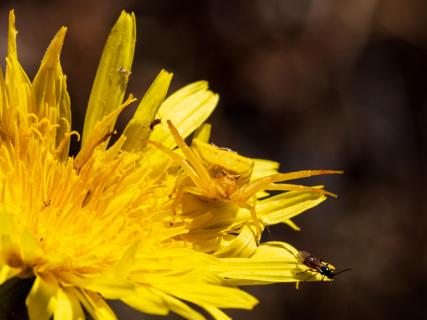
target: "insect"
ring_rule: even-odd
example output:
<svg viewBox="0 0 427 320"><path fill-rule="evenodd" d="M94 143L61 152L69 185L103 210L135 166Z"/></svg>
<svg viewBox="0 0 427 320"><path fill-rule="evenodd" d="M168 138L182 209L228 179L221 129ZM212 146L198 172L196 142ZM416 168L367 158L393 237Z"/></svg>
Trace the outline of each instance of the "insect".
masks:
<svg viewBox="0 0 427 320"><path fill-rule="evenodd" d="M117 71L126 78L128 78L132 73L132 71L126 69L126 68L122 66L118 68Z"/></svg>
<svg viewBox="0 0 427 320"><path fill-rule="evenodd" d="M309 268L302 273L307 272L309 270L315 273L303 281L306 281L318 274L323 276L322 282L325 277L331 280L337 275L352 269L345 269L335 273L335 269L331 267L328 263L324 262L321 258L316 257L309 253L305 251L299 251L296 257L303 264Z"/></svg>
<svg viewBox="0 0 427 320"><path fill-rule="evenodd" d="M176 187L176 197L173 206L174 214L182 196L186 193L234 205L249 210L260 234L261 228L261 223L258 218L255 210L256 194L261 191L268 190L312 192L336 197L337 196L321 188L316 188L293 184L277 183L280 182L318 175L342 173L341 171L325 170L309 170L286 173L280 173L267 176L251 181L254 161L228 149L218 147L194 138L191 147L187 145L172 122L168 120L167 123L170 131L176 143L183 153L184 157L155 141L147 141L156 147L180 165L186 175L183 179L178 179Z"/></svg>
<svg viewBox="0 0 427 320"><path fill-rule="evenodd" d="M159 119L154 119L149 125L150 130L153 130L155 126L161 123L161 120Z"/></svg>
<svg viewBox="0 0 427 320"><path fill-rule="evenodd" d="M43 200L42 203L42 208L43 210L51 206L52 202L49 198L48 200Z"/></svg>

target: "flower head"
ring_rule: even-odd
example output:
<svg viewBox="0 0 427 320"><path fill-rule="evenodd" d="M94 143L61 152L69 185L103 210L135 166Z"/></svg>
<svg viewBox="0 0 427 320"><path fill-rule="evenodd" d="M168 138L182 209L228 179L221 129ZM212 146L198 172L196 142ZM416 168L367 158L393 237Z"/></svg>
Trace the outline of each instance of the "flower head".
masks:
<svg viewBox="0 0 427 320"><path fill-rule="evenodd" d="M220 308L251 309L258 301L237 286L281 282L298 282L308 277L300 274L310 268L299 258L297 249L283 242L260 243L261 234L266 226L281 223L297 228L291 219L298 214L324 201L329 193L320 186L310 187L287 183L294 179L339 172L323 170L277 173L278 164L272 161L246 158L232 151L209 144L210 126L204 123L218 103L218 96L209 90L206 82L200 81L184 87L166 98L172 74L162 70L141 100L133 117L117 140L110 144L116 120L121 111L136 100L132 95L125 99L126 86L131 74L136 34L134 15L123 12L111 32L104 49L88 104L80 150L75 157L68 155L70 140L81 135L71 129L70 100L59 59L66 29L62 27L52 40L34 80L30 81L19 62L16 45L15 17L13 11L9 15L8 49L5 76L0 75L0 284L13 277L35 277L34 283L26 301L30 319L84 319L83 307L94 319L116 319L105 299L117 299L143 312L164 315L171 311L189 319L204 319L203 315L189 306L187 302L198 305L217 319L229 319ZM311 268L310 280L321 280L323 276ZM183 140L195 132L190 146ZM268 191L282 191L270 197Z"/></svg>

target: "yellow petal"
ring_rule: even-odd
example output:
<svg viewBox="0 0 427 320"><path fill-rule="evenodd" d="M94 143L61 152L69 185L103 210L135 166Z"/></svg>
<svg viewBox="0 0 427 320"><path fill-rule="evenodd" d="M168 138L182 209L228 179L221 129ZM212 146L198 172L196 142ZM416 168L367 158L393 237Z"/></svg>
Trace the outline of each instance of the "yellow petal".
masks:
<svg viewBox="0 0 427 320"><path fill-rule="evenodd" d="M9 13L8 49L8 53L6 59L6 74L5 81L8 93L8 98L9 106L26 113L30 110L27 109L30 105L30 92L31 84L29 79L18 60L16 41L17 32L15 26L15 17L14 12L12 9Z"/></svg>
<svg viewBox="0 0 427 320"><path fill-rule="evenodd" d="M49 277L43 278L39 275L35 280L31 290L28 296L27 295L26 303L28 310L30 320L49 320L53 313L55 308L55 297L58 289L57 284L55 280Z"/></svg>
<svg viewBox="0 0 427 320"><path fill-rule="evenodd" d="M271 225L283 222L289 224L289 219L317 205L326 200L326 196L320 194L309 192L291 191L274 196L257 202L256 209L261 221L266 225Z"/></svg>
<svg viewBox="0 0 427 320"><path fill-rule="evenodd" d="M22 261L30 263L36 260L42 256L43 255L43 251L41 250L39 241L35 237L31 232L27 231L21 231L21 232L18 239L18 242L20 245Z"/></svg>
<svg viewBox="0 0 427 320"><path fill-rule="evenodd" d="M109 114L118 107L122 103L131 69L133 60L136 36L136 28L135 17L133 13L129 14L123 11L117 21L110 33L103 51L90 96L85 119L82 140L82 146L85 146L97 122L101 120L105 115ZM109 129L112 130L116 120L115 118Z"/></svg>
<svg viewBox="0 0 427 320"><path fill-rule="evenodd" d="M108 137L113 133L110 129L114 124L115 121L122 110L130 104L136 100L131 95L125 102L110 113L106 115L103 119L98 122L91 132L90 136L88 137L87 142L82 148L74 160L74 167L78 170L84 165L94 152L97 147L105 149L107 144Z"/></svg>
<svg viewBox="0 0 427 320"><path fill-rule="evenodd" d="M148 138L153 128L150 128L151 124L155 119L155 116L161 104L165 99L172 77L172 73L162 70L152 84L145 94L138 107L133 117L125 128L124 133L127 139L123 147L124 150L131 151L141 150L145 146L145 142Z"/></svg>
<svg viewBox="0 0 427 320"><path fill-rule="evenodd" d="M248 257L252 255L256 250L257 246L254 236L254 232L250 228L249 226L244 226L241 230L239 235L230 241L226 241L224 240L222 244L222 248L215 253L215 257Z"/></svg>
<svg viewBox="0 0 427 320"><path fill-rule="evenodd" d="M201 125L194 134L194 139L197 139L204 142L208 143L210 138L211 132L211 124L205 123Z"/></svg>
<svg viewBox="0 0 427 320"><path fill-rule="evenodd" d="M21 272L21 269L17 268L13 268L7 265L2 265L0 268L0 285L2 284L11 278L17 275Z"/></svg>
<svg viewBox="0 0 427 320"><path fill-rule="evenodd" d="M286 224L290 227L296 231L300 231L302 229L296 225L291 219L284 219L286 220L281 221Z"/></svg>
<svg viewBox="0 0 427 320"><path fill-rule="evenodd" d="M94 280L89 284L85 285L85 288L92 291L101 293L104 298L111 299L120 299L129 295L133 294L135 287L135 285L124 280L120 278L115 278L104 276L98 278Z"/></svg>
<svg viewBox="0 0 427 320"><path fill-rule="evenodd" d="M7 108L7 94L6 87L2 68L0 65L0 119L2 118L3 114Z"/></svg>
<svg viewBox="0 0 427 320"><path fill-rule="evenodd" d="M214 319L219 320L231 320L232 318L227 315L219 309L215 307L208 305L201 305L204 309L212 315Z"/></svg>
<svg viewBox="0 0 427 320"><path fill-rule="evenodd" d="M155 291L148 287L139 287L133 295L127 297L122 299L123 302L136 309L143 312L153 314L162 315L166 315L169 313L169 309L166 303Z"/></svg>
<svg viewBox="0 0 427 320"><path fill-rule="evenodd" d="M39 116L39 118L47 118L53 124L59 125L56 131L56 137L50 141L55 144L52 147L58 146L64 136L71 128L71 118L70 99L67 91L66 78L62 71L60 63L60 56L66 31L66 27L62 27L54 37L43 58L39 69L32 84L32 91L34 103L32 112ZM64 160L68 156L69 146L69 139L62 148L61 153L61 159Z"/></svg>
<svg viewBox="0 0 427 320"><path fill-rule="evenodd" d="M195 283L177 284L160 286L156 283L156 287L178 298L191 302L195 304L210 305L220 308L229 308L252 309L259 301L249 294L241 290L236 288L217 285L213 285L206 283L199 283L199 286Z"/></svg>
<svg viewBox="0 0 427 320"><path fill-rule="evenodd" d="M192 320L203 320L206 318L198 312L189 307L188 305L178 299L175 298L167 294L163 293L160 290L158 293L165 302L170 310L178 314L187 319Z"/></svg>
<svg viewBox="0 0 427 320"><path fill-rule="evenodd" d="M98 294L93 292L81 290L76 292L79 299L81 303L82 303L86 310L94 320L116 320L117 318L114 313L102 297Z"/></svg>
<svg viewBox="0 0 427 320"><path fill-rule="evenodd" d="M16 220L16 212L13 210L20 210L18 208L1 206L0 209L0 221L2 222L0 228L0 246L2 250L0 252L0 261L10 264L13 268L10 270L5 269L3 272L8 272L3 276L7 276L7 273L16 273L18 269L22 271L26 263L30 263L41 256L42 252L38 243L33 234L25 229L23 230L18 228L19 223Z"/></svg>
<svg viewBox="0 0 427 320"><path fill-rule="evenodd" d="M223 268L222 276L228 279L231 284L236 285L247 285L264 284L278 282L293 282L298 281L295 274L301 271L300 267L301 263L297 259L296 255L291 250L297 251L286 243L278 242L270 242L263 244L257 248L253 256L249 258L225 258L220 260L225 264L215 266L215 268Z"/></svg>
<svg viewBox="0 0 427 320"><path fill-rule="evenodd" d="M252 159L254 162L253 172L252 173L251 180L255 180L263 177L273 175L277 173L278 173L279 164L278 162L262 159Z"/></svg>
<svg viewBox="0 0 427 320"><path fill-rule="evenodd" d="M39 69L34 79L32 90L34 97L35 109L31 111L37 114L40 118L49 117L49 108L54 107L56 108L58 104L58 97L60 96L61 84L64 77L59 61L60 55L66 31L66 27L62 27L52 40L43 58Z"/></svg>
<svg viewBox="0 0 427 320"><path fill-rule="evenodd" d="M60 288L57 293L56 298L56 304L54 314L54 320L81 320L85 319L85 317L82 309L80 303L74 293L72 289L62 289Z"/></svg>
<svg viewBox="0 0 427 320"><path fill-rule="evenodd" d="M208 84L204 81L199 81L184 87L177 91L165 100L159 109L156 118L161 119L164 125L159 125L155 127L150 137L150 140L157 141L168 147L174 147L176 144L166 124L166 120L170 120L177 129L182 137L185 138L200 126L209 116L217 105L219 99L218 95L208 90Z"/></svg>

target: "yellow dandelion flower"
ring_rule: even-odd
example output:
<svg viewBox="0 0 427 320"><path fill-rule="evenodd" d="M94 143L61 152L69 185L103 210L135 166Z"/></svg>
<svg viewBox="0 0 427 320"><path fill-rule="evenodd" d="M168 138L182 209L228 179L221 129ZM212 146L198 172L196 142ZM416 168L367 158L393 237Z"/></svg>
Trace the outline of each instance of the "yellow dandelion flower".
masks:
<svg viewBox="0 0 427 320"><path fill-rule="evenodd" d="M132 307L146 313L165 315L171 311L189 319L205 319L204 315L186 303L196 305L217 319L230 319L219 309L228 308L252 309L258 301L238 286L279 282L296 282L306 279L308 271L310 280L321 280L326 274L316 266L335 269L320 260L307 260L294 247L282 242L260 243L260 236L266 226L283 222L298 229L291 219L300 213L324 201L329 194L322 186L309 187L284 182L313 175L340 173L336 171L320 170L278 173L278 164L272 161L247 158L229 150L209 144L210 126L204 123L218 103L218 96L209 90L206 82L200 81L184 87L166 98L172 74L162 70L141 100L133 117L115 143L109 144L117 118L121 111L136 100L133 96L123 97L131 74L136 35L135 15L123 12L111 32L103 52L90 97L82 135L81 149L75 157L68 156L70 139L81 136L71 129L70 99L59 59L66 30L63 26L54 37L44 56L34 80L30 81L17 58L15 18L12 10L9 16L8 47L5 76L0 72L0 285L12 278L35 278L26 300L30 319L84 319L83 308L95 319L117 319L105 299L120 300ZM195 131L191 145L184 140ZM268 191L283 191L273 196Z"/></svg>

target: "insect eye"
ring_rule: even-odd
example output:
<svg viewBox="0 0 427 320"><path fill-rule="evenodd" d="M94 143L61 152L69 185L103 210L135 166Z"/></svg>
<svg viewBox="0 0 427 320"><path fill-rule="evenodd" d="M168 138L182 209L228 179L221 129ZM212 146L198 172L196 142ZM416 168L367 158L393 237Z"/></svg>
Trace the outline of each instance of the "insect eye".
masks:
<svg viewBox="0 0 427 320"><path fill-rule="evenodd" d="M328 267L329 266L323 266L320 268L321 272L329 272L330 271Z"/></svg>

